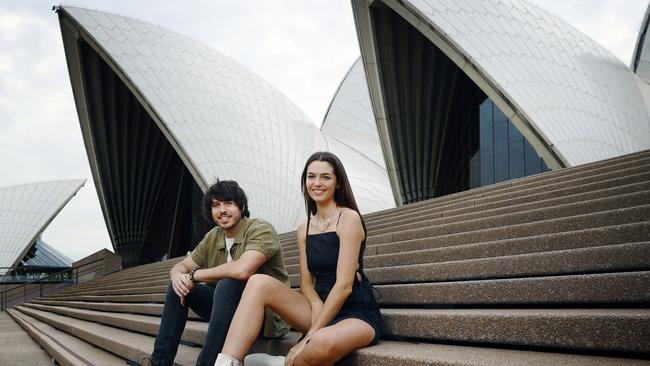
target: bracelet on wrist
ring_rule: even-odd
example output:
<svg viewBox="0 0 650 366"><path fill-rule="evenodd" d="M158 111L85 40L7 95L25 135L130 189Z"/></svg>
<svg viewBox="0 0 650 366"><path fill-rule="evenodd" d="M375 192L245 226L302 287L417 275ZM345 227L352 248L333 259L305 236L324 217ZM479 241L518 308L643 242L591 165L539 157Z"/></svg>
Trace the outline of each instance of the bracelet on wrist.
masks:
<svg viewBox="0 0 650 366"><path fill-rule="evenodd" d="M190 271L189 276L190 274L190 279L193 283L197 283L198 282L195 278L194 276L195 276L196 271L198 271L198 268L194 268Z"/></svg>

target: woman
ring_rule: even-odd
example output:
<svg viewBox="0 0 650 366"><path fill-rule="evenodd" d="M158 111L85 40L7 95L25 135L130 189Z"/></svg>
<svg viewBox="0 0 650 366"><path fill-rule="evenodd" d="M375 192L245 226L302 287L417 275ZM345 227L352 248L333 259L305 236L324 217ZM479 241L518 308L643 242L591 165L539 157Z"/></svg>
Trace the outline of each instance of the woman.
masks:
<svg viewBox="0 0 650 366"><path fill-rule="evenodd" d="M266 305L286 320L291 326L304 334L303 338L291 349L286 358L285 366L330 365L356 349L376 343L380 336L381 317L368 280L363 271L363 255L366 233L365 224L356 205L346 173L340 161L334 154L327 152L316 152L307 161L301 177L302 189L309 218L297 228L300 260L300 292L296 292L270 276L256 274L249 279L230 327L222 353L218 357L215 366L238 365L256 338L262 325Z"/></svg>

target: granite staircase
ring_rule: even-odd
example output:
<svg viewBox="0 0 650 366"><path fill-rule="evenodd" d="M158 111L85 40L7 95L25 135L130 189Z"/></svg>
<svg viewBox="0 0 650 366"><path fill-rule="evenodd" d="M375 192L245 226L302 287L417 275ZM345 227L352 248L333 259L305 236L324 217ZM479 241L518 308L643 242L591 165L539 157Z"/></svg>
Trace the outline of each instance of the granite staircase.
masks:
<svg viewBox="0 0 650 366"><path fill-rule="evenodd" d="M364 216L368 227L365 268L378 293L384 321L384 336L378 345L360 350L340 361L345 365L650 365L650 150L617 158L492 185ZM158 327L170 268L179 258L128 269L40 298L7 311L61 364L95 364L138 363L151 352ZM175 363L182 365L193 365L208 327L192 313ZM280 234L291 285L297 287L299 283L296 232ZM258 341L253 351L282 354L300 337L294 332L279 340Z"/></svg>

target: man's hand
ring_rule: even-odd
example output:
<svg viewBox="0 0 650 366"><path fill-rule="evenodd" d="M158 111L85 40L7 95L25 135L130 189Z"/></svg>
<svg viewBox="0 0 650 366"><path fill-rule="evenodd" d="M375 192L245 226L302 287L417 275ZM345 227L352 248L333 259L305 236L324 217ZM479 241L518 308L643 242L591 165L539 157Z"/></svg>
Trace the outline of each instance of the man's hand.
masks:
<svg viewBox="0 0 650 366"><path fill-rule="evenodd" d="M187 294L194 288L195 284L191 280L189 274L183 273L176 273L172 278L172 286L174 291L179 297L182 305L184 305L184 299Z"/></svg>

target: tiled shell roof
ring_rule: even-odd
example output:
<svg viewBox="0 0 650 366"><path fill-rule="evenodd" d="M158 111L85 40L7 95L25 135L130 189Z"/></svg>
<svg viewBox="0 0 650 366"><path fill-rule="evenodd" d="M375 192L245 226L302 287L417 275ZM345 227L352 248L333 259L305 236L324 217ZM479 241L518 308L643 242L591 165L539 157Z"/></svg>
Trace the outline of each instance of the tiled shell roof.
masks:
<svg viewBox="0 0 650 366"><path fill-rule="evenodd" d="M15 264L36 240L58 213L79 190L85 183L86 179L76 179L34 183L5 187L0 189L0 267L8 267ZM0 274L4 274L7 270L0 270Z"/></svg>
<svg viewBox="0 0 650 366"><path fill-rule="evenodd" d="M381 147L371 103L365 74L361 57L355 62L346 75L332 100L320 130L327 136L328 149L337 155L345 163L346 171L353 187L359 207L362 212L374 212L395 207L394 200Z"/></svg>
<svg viewBox="0 0 650 366"><path fill-rule="evenodd" d="M204 188L217 179L236 179L248 194L253 216L269 218L280 232L294 229L297 218L304 215L300 206L301 198L298 180L305 159L316 145L322 144L322 138L314 125L303 112L269 83L233 59L188 37L158 26L126 17L86 9L64 6L64 10L88 32L129 80L129 87L135 89L147 102L158 116L173 145Z"/></svg>
<svg viewBox="0 0 650 366"><path fill-rule="evenodd" d="M632 73L623 63L607 50L556 16L526 1L520 0L488 0L484 1L456 0L404 0L406 10L432 28L450 45L460 53L466 64L472 64L479 72L514 108L516 112L525 118L552 149L569 165L577 165L650 148L650 126L647 113Z"/></svg>

